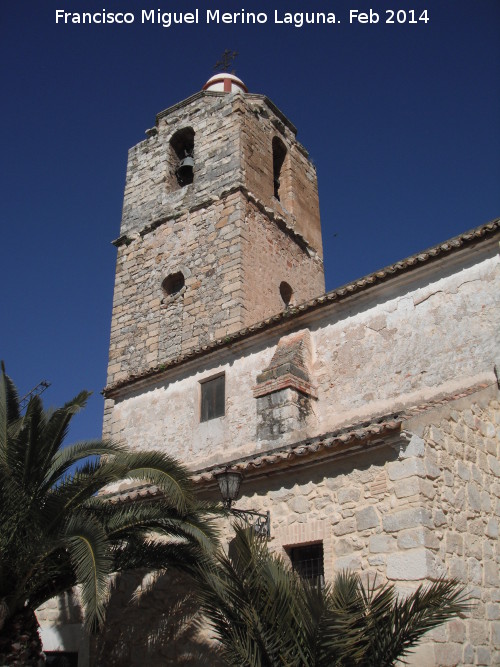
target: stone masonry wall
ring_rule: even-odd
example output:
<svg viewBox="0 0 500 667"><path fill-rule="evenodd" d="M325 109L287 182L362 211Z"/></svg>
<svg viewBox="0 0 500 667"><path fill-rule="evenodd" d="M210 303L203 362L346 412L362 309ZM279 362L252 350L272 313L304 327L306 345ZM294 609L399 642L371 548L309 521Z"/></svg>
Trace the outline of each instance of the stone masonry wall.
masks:
<svg viewBox="0 0 500 667"><path fill-rule="evenodd" d="M287 547L314 542L323 542L325 578L330 581L338 571L346 568L361 573L363 581L393 582L402 594L407 594L425 580L434 580L442 576L455 577L464 584L473 604L471 612L430 633L411 663L416 667L500 664L500 550L498 538L500 517L500 406L498 389L493 386L408 422L400 438L387 447L367 451L316 466L295 468L285 476L268 471L264 481L245 479L245 495L236 505L241 509L271 510L272 534L270 546L287 556Z"/></svg>
<svg viewBox="0 0 500 667"><path fill-rule="evenodd" d="M234 187L245 187L266 206L273 209L304 237L321 257L322 251L316 171L303 147L295 139L295 128L263 95L211 93L200 93L158 114L156 126L147 132L148 138L129 150L121 229L121 236L131 236L149 225L215 199ZM181 187L176 183L175 174L177 159L172 156L170 140L180 129L191 128L194 133L194 179L192 185ZM286 208L274 198L272 139L278 135L287 147L287 160L284 169L284 200L288 203Z"/></svg>
<svg viewBox="0 0 500 667"><path fill-rule="evenodd" d="M242 285L246 307L246 324L253 324L283 310L285 306L280 294L280 285L284 280L293 288L293 303L300 303L311 299L324 293L324 277L322 261L318 258L312 256L289 235L283 231L251 202L247 202L245 214L245 224L242 231L243 240Z"/></svg>
<svg viewBox="0 0 500 667"><path fill-rule="evenodd" d="M159 114L157 124L150 133L149 137L129 150L121 229L121 235L132 235L139 232L148 225L172 215L182 213L204 202L241 183L240 135L238 115L233 114L232 103L233 96L216 95L205 93ZM192 185L181 187L176 183L174 172L176 165L171 157L170 139L177 131L189 127L194 130L194 180Z"/></svg>
<svg viewBox="0 0 500 667"><path fill-rule="evenodd" d="M297 232L301 234L318 254L322 257L322 247L317 180L315 167L310 161L304 148L297 142L294 131L273 114L262 100L252 96L243 98L247 108L252 112L243 114L241 128L241 140L243 176L246 188L291 225ZM287 153L281 174L280 202L274 196L272 137L278 137L286 147Z"/></svg>
<svg viewBox="0 0 500 667"><path fill-rule="evenodd" d="M109 383L125 378L131 373L147 369L211 340L217 334L235 331L244 326L242 272L242 248L240 234L243 201L241 193L235 193L210 206L168 221L149 233L119 247L118 253L111 333L108 375ZM183 272L186 287L175 295L167 296L162 288L162 282L170 273Z"/></svg>
<svg viewBox="0 0 500 667"><path fill-rule="evenodd" d="M237 508L271 512L271 539L268 545L287 559L290 547L318 542L323 544L325 579L330 582L338 571L349 569L359 573L365 583L393 583L401 594L407 594L423 583L444 576L462 580L473 605L471 612L428 634L408 663L414 667L445 667L500 664L500 553L498 539L500 516L500 395L496 384L425 412L403 424L401 434L394 435L383 444L367 445L363 450L337 458L302 463L286 471L269 469L261 476L246 476L243 496L237 502ZM187 588L173 586L167 578L148 588L136 575L122 579L114 589L107 629L95 649L98 660L117 665L140 665L147 652L149 664L174 664L181 658L192 666L202 664L211 650L206 636L200 635L191 622L196 616ZM144 586L145 596L138 607L128 603L137 586ZM231 541L230 522L222 522L223 541ZM40 617L42 624L54 618L42 610Z"/></svg>
<svg viewBox="0 0 500 667"><path fill-rule="evenodd" d="M466 619L454 621L447 626L431 633L435 664L444 665L500 665L500 550L499 535L500 513L500 413L499 392L493 387L467 399L463 399L431 416L429 424L416 422L407 426L422 434L426 444L422 462L425 468L416 471L411 483L414 488L418 487L426 500L428 524L423 535L428 552L445 567L447 576L455 577L467 585L467 591L472 603L472 610Z"/></svg>
<svg viewBox="0 0 500 667"><path fill-rule="evenodd" d="M107 383L115 382L174 358L194 348L238 330L282 310L284 306L279 290L281 280L288 280L301 300L307 300L321 293L324 288L322 261L310 256L287 234L251 204L242 192L236 191L207 206L168 220L146 234L136 236L130 243L121 245L118 250ZM184 275L185 287L178 294L167 296L162 288L162 282L169 275L180 271Z"/></svg>
<svg viewBox="0 0 500 667"><path fill-rule="evenodd" d="M500 261L487 253L445 275L436 268L433 276L416 274L401 285L382 286L368 295L321 311L309 325L312 349L311 382L316 386L318 399L314 401L315 418L304 433L284 432L280 445L303 438L324 434L341 426L427 400L440 392L449 393L494 376L493 367L497 356L500 311L495 303L500 290ZM107 402L108 420L105 433L133 447L161 447L197 468L265 450L277 444L257 438L257 407L253 392L259 374L268 367L279 341L284 335L307 327L307 323L299 321L288 331L271 332L246 346L238 344L204 357L193 366L174 369L163 379L151 381L146 390L128 393ZM200 381L222 372L226 375L226 415L202 424L199 420Z"/></svg>
<svg viewBox="0 0 500 667"><path fill-rule="evenodd" d="M108 385L170 360L193 349L279 312L284 306L279 290L281 281L289 282L294 288L296 300L302 302L322 293L324 289L316 178L303 152L300 160L289 161L289 170L306 168L305 182L298 176L289 181L301 201L316 201L309 214L301 217L301 231L312 225L319 255L294 234L295 216L281 208L268 191L272 186L272 137L278 125L286 134L291 153L298 150L293 132L277 117L261 96L202 93L160 114L149 138L132 149L129 154L121 231L119 238L108 372ZM181 188L174 174L177 161L169 140L184 128L192 128L194 135L194 182ZM248 196L246 177L252 159L241 151L242 133L246 142L267 150L271 173L264 173L260 183L251 182L258 190ZM174 295L166 295L162 287L164 278L179 271L184 276L185 287ZM277 217L270 204L278 205Z"/></svg>

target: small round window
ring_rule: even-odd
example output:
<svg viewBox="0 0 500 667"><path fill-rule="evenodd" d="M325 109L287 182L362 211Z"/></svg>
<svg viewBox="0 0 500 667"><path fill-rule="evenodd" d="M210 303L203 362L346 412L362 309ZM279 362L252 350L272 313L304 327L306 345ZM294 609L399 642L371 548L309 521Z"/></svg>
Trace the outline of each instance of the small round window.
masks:
<svg viewBox="0 0 500 667"><path fill-rule="evenodd" d="M170 296L174 295L180 292L185 285L185 281L182 272L178 272L171 274L164 279L162 283L162 287L165 293Z"/></svg>
<svg viewBox="0 0 500 667"><path fill-rule="evenodd" d="M285 307L289 307L292 303L293 291L291 287L287 282L283 281L280 285L280 294Z"/></svg>

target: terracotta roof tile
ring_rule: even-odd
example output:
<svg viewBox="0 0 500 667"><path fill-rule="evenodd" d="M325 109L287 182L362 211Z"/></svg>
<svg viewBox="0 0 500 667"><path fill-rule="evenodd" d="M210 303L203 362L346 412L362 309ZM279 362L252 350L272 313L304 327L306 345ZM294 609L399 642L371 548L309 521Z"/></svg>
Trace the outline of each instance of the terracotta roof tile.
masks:
<svg viewBox="0 0 500 667"><path fill-rule="evenodd" d="M314 455L324 452L326 457L330 453L334 454L348 452L364 444L368 446L381 444L384 438L398 433L401 429L402 424L410 418L469 395L487 387L486 383L480 383L459 392L433 399L421 404L410 406L398 412L374 417L363 422L342 428L334 432L264 452L195 471L191 478L196 485L203 486L213 484L217 473L228 467L248 474L258 470L275 468L285 463L293 464L296 459L307 457L314 459ZM111 503L150 499L160 496L161 492L157 485L145 485L122 488L108 496Z"/></svg>
<svg viewBox="0 0 500 667"><path fill-rule="evenodd" d="M415 416L469 395L487 387L487 384L481 383L460 392L437 398L415 406L411 406L399 412L371 418L371 420L340 429L335 432L289 445L261 454L247 457L197 471L193 475L193 480L197 483L201 484L213 481L215 475L228 467L238 470L248 472L266 465L270 467L278 465L284 461L292 462L297 457L312 456L325 450L348 451L353 444L357 446L362 443L370 443L379 444L382 438L400 431L402 423Z"/></svg>
<svg viewBox="0 0 500 667"><path fill-rule="evenodd" d="M392 275L410 270L435 258L454 251L468 245L489 237L500 230L500 217L490 222L462 234L445 242L409 257L355 281L291 309L284 311L262 321L187 352L169 361L150 368L136 374L131 374L127 378L106 387L102 393L110 398L122 388L148 378L158 376L169 369L179 365L188 360L196 357L200 357L217 349L225 347L243 339L265 328L270 328L275 324L286 320L290 320L305 312L315 310L325 305L341 299L351 294L361 291L386 280Z"/></svg>

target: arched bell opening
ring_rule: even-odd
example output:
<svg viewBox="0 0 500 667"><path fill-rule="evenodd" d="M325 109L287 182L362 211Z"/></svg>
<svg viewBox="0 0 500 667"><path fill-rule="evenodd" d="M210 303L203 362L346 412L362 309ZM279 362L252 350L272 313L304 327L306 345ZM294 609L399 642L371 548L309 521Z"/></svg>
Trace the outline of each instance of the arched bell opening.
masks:
<svg viewBox="0 0 500 667"><path fill-rule="evenodd" d="M170 140L171 154L175 181L179 187L184 187L193 183L194 177L194 143L195 131L190 127L179 129Z"/></svg>

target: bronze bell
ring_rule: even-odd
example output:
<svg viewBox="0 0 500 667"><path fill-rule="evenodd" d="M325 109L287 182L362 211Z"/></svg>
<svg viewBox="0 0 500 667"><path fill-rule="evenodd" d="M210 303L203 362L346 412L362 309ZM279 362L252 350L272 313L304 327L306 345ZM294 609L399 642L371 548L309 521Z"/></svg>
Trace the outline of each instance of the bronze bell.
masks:
<svg viewBox="0 0 500 667"><path fill-rule="evenodd" d="M186 156L181 160L178 168L176 173L178 179L181 184L188 184L193 182L194 160L192 156L186 153Z"/></svg>

